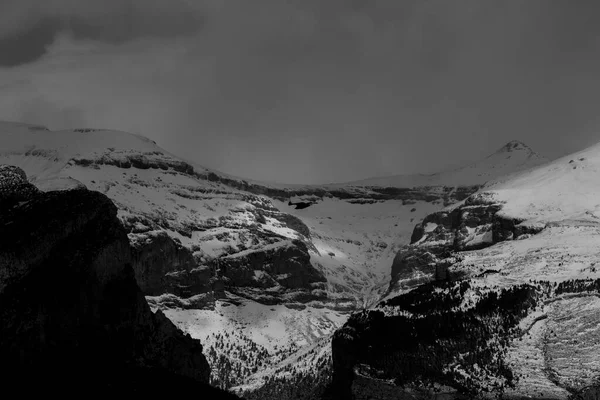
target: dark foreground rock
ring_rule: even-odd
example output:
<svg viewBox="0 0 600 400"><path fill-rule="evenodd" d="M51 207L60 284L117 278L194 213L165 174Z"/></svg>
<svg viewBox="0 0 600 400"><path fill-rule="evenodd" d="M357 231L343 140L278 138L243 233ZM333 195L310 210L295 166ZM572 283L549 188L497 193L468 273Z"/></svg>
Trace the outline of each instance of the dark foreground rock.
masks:
<svg viewBox="0 0 600 400"><path fill-rule="evenodd" d="M200 343L180 331L160 312L152 314L137 284L131 264L131 252L127 236L116 215L118 210L105 195L83 189L44 193L27 189L26 181L4 186L3 202L0 214L0 366L4 390L16 389L20 394L37 393L66 395L191 393L200 398L236 398L207 385L210 371ZM7 176L14 181L16 174L8 170L0 178ZM18 188L18 195L9 196L11 188Z"/></svg>

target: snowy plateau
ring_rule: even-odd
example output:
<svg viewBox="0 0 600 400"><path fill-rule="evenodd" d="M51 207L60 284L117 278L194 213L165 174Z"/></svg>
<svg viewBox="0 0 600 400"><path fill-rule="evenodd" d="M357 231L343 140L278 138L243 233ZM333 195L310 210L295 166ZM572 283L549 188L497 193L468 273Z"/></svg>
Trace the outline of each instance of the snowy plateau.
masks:
<svg viewBox="0 0 600 400"><path fill-rule="evenodd" d="M22 167L31 183L43 191L67 190L83 186L105 194L115 203L133 249L135 277L153 311L160 310L183 331L200 340L212 371L210 383L249 398L315 398L333 376L335 393L341 398L478 398L487 397L563 399L573 396L596 399L600 366L600 312L598 255L600 251L600 145L550 163L520 142L511 142L489 156L460 168L431 175L403 175L324 185L291 185L264 183L230 176L179 158L145 137L113 130L91 129L52 131L40 126L0 122L0 163ZM409 332L424 327L433 334L421 339ZM468 337L479 347L473 348L451 334ZM435 333L447 329L447 336Z"/></svg>

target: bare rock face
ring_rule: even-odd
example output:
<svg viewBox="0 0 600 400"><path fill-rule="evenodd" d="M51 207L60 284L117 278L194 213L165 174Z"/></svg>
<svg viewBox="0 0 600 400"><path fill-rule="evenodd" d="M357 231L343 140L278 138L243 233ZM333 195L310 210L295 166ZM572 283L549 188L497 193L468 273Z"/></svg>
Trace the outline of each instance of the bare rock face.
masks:
<svg viewBox="0 0 600 400"><path fill-rule="evenodd" d="M10 209L4 205L0 212L0 338L0 371L7 371L3 381L25 392L38 389L57 394L72 393L82 382L97 393L151 393L172 390L165 385L176 382L180 385L175 391L192 389L203 398L228 398L206 385L210 371L200 343L180 331L160 312L153 314L136 282L127 235L118 220L116 207L107 197L97 192L78 190L40 193L26 184L26 179L18 169L2 167L0 179L4 199L19 200Z"/></svg>
<svg viewBox="0 0 600 400"><path fill-rule="evenodd" d="M184 308L213 308L215 299L225 297L225 290L267 304L278 304L293 301L305 302L322 298L322 294L314 295L313 290L324 289L326 280L322 273L311 264L307 246L304 241L272 237L273 244L236 253L203 263L198 261L189 249L170 237L163 231L152 231L136 235L132 242L133 254L133 266L136 278L142 290L152 303L164 308L173 305Z"/></svg>
<svg viewBox="0 0 600 400"><path fill-rule="evenodd" d="M452 279L447 269L455 260L455 255L461 252L485 248L502 241L518 239L522 235L539 233L544 227L523 225L521 220L509 218L499 215L503 205L495 202L484 193L479 193L466 199L462 205L452 210L444 210L430 214L420 223L415 226L411 239L411 244L403 247L397 254L392 265L392 277L389 291L396 289L409 289L423 283L438 280Z"/></svg>
<svg viewBox="0 0 600 400"><path fill-rule="evenodd" d="M131 240L133 257L133 266L138 284L152 306L163 309L175 307L189 309L213 309L215 298L214 292L219 281L215 276L214 267L198 263L190 250L172 238L164 231L152 231L135 235L135 239Z"/></svg>
<svg viewBox="0 0 600 400"><path fill-rule="evenodd" d="M303 302L315 300L316 296L310 292L314 289L324 289L326 280L323 274L312 265L306 244L299 240L291 240L277 243L271 247L244 252L219 259L218 275L223 279L225 287L229 290L264 303L273 304L281 303L284 299Z"/></svg>
<svg viewBox="0 0 600 400"><path fill-rule="evenodd" d="M133 250L133 265L138 283L145 294L151 296L156 296L165 293L171 293L184 298L194 294L205 293L211 289L209 282L212 274L209 268L201 268L195 260L190 250L175 241L165 231L153 231L145 234L140 234L132 244Z"/></svg>
<svg viewBox="0 0 600 400"><path fill-rule="evenodd" d="M165 156L158 152L148 152L140 154L132 154L121 151L113 151L93 159L77 157L70 161L75 165L87 166L100 165L110 165L122 168L155 169L167 170L171 169L175 171L191 174L193 173L193 167L184 161L174 159L169 156Z"/></svg>

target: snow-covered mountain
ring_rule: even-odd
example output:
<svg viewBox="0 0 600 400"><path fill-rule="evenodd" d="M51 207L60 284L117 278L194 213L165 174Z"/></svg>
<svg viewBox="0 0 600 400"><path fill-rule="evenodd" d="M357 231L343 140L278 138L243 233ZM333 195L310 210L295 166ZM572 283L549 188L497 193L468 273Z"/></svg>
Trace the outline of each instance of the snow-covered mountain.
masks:
<svg viewBox="0 0 600 400"><path fill-rule="evenodd" d="M481 190L462 201L427 216L414 230L411 241L398 252L392 267L392 280L386 298L371 311L353 315L345 327L335 333L333 343L334 374L339 398L364 398L378 392L382 398L428 395L436 392L451 400L471 396L478 398L596 399L600 393L600 270L597 266L600 254L600 180L600 144L534 168L488 182Z"/></svg>
<svg viewBox="0 0 600 400"><path fill-rule="evenodd" d="M553 162L535 169L492 181L487 185L486 190L498 202L506 203L503 207L503 213L519 218L535 221L559 221L564 219L586 221L596 221L600 216L598 196L600 192L600 143L578 152L561 158Z"/></svg>
<svg viewBox="0 0 600 400"><path fill-rule="evenodd" d="M11 123L0 123L0 164L12 164L24 169L32 183L42 190L62 190L81 185L106 194L118 207L118 217L126 228L134 251L134 267L139 284L153 309L159 308L181 328L202 340L213 369L214 382L227 386L260 387L269 371L286 374L286 360L300 355L307 347L327 345L329 336L344 323L349 312L374 304L389 289L390 269L399 250L410 242L414 224L443 207L465 199L480 188L485 181L536 166L545 161L524 145L512 142L483 160L456 170L423 178L393 179L326 185L275 185L233 177L183 160L165 151L148 138L119 131L90 129L51 131L43 127ZM304 357L319 363L329 355L331 349L315 348L316 357Z"/></svg>
<svg viewBox="0 0 600 400"><path fill-rule="evenodd" d="M487 157L452 170L426 175L422 174L412 175L397 175L386 177L379 177L350 182L345 185L369 186L402 187L447 186L464 186L481 185L491 180L547 162L545 158L540 156L526 145L518 141L511 141Z"/></svg>

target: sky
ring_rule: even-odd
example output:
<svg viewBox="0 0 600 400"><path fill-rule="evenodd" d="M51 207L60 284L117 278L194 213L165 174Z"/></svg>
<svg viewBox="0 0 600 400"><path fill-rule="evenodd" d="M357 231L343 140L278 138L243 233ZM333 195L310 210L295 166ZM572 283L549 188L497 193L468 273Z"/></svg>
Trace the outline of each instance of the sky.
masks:
<svg viewBox="0 0 600 400"><path fill-rule="evenodd" d="M486 156L510 140L521 140L543 156L554 158L600 142L600 2L592 0L275 0L0 0L0 119L42 124L54 129L91 127L117 129L145 135L167 150L202 165L245 178L282 183L330 183L397 174L432 173Z"/></svg>

